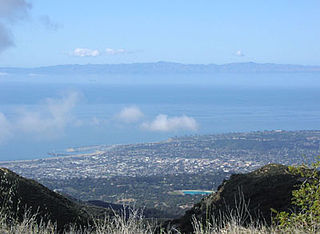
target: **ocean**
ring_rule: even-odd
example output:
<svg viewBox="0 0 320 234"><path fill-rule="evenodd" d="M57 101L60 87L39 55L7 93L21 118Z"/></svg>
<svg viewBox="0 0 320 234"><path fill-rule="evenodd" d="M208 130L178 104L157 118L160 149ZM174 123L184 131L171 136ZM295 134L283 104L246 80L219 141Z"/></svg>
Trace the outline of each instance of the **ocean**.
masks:
<svg viewBox="0 0 320 234"><path fill-rule="evenodd" d="M264 74L172 75L129 75L106 77L67 77L59 76L15 77L0 77L0 161L11 160L19 160L51 157L48 153L59 152L72 147L80 147L96 145L130 144L132 143L161 141L176 136L269 130L281 129L286 130L297 130L320 129L320 74L315 73L281 74Z"/></svg>

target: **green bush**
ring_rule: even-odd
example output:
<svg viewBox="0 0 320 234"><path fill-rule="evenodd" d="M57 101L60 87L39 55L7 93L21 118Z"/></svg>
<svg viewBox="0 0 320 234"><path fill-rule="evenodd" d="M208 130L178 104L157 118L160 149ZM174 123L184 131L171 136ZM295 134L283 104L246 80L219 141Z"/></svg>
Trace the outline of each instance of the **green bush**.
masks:
<svg viewBox="0 0 320 234"><path fill-rule="evenodd" d="M276 224L281 228L287 228L298 227L307 230L311 231L320 230L320 175L319 171L320 165L320 156L317 162L311 164L311 166L307 166L303 164L299 166L289 166L289 173L302 177L303 179L302 183L298 187L298 189L292 192L292 203L296 208L290 212L284 212L286 211L279 212L272 210L276 213L275 220Z"/></svg>

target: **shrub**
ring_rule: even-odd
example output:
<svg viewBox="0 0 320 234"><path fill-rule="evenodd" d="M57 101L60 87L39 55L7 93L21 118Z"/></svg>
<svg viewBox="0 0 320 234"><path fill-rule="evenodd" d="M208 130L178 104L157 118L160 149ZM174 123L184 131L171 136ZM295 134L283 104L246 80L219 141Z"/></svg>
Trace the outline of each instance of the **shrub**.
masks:
<svg viewBox="0 0 320 234"><path fill-rule="evenodd" d="M302 177L303 179L302 183L298 187L298 189L292 192L292 204L297 208L289 213L284 211L280 212L273 210L276 214L275 219L276 224L281 228L288 228L297 227L310 231L315 231L320 230L320 175L319 171L320 165L320 156L319 160L309 166L303 164L299 166L289 166L289 173Z"/></svg>

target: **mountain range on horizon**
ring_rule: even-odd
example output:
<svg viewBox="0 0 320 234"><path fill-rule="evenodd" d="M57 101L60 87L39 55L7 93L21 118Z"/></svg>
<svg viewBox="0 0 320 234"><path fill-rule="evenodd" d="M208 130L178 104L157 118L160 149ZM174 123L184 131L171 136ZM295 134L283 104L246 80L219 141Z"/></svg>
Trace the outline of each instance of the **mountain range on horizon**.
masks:
<svg viewBox="0 0 320 234"><path fill-rule="evenodd" d="M46 66L30 68L14 67L0 67L0 72L2 75L29 74L49 75L52 74L58 75L69 74L138 74L153 73L164 74L168 73L172 74L197 73L202 73L206 74L215 73L283 73L306 72L320 72L320 66L310 66L286 64L262 63L249 62L241 63L232 63L219 65L215 64L187 64L168 62L164 62L149 63L138 63L116 64L88 64L84 65L74 64Z"/></svg>

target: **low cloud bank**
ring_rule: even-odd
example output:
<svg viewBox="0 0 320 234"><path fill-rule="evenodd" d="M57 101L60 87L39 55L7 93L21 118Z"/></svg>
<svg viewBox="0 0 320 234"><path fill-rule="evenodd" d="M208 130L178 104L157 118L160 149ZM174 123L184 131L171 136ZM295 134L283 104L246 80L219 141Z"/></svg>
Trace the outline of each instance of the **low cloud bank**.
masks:
<svg viewBox="0 0 320 234"><path fill-rule="evenodd" d="M79 123L72 115L72 111L79 99L80 95L76 92L71 92L62 97L58 99L48 98L40 108L36 110L22 109L17 112L18 117L12 120L8 120L4 114L0 112L0 143L5 141L10 138L15 134L27 133L38 138L46 137L49 138L54 138L60 136L68 125L74 125Z"/></svg>
<svg viewBox="0 0 320 234"><path fill-rule="evenodd" d="M24 132L29 133L40 133L45 134L49 136L53 136L57 133L61 133L67 125L73 123L73 118L71 114L72 110L76 104L79 98L79 93L73 92L68 94L60 99L56 99L48 98L43 106L40 111L33 112L29 111L22 111L20 117L17 122L17 127Z"/></svg>
<svg viewBox="0 0 320 234"><path fill-rule="evenodd" d="M159 132L190 131L195 131L198 129L198 125L195 119L186 115L180 116L168 117L167 115L161 114L157 115L153 120L143 122L145 115L137 106L132 106L124 107L120 112L115 115L100 119L95 116L88 120L80 120L73 114L73 110L80 100L80 94L76 92L70 92L59 98L48 98L43 101L41 105L37 105L37 109L32 109L25 107L21 108L15 112L14 117L9 118L5 114L0 112L0 143L6 142L10 139L19 136L30 137L36 139L55 139L63 136L67 127L99 126L103 126L112 122L118 126L116 122L126 124L125 127L140 127L140 130Z"/></svg>
<svg viewBox="0 0 320 234"><path fill-rule="evenodd" d="M138 122L144 115L141 110L137 107L136 106L132 106L130 107L126 107L121 110L119 114L116 115L116 118L120 121L127 123L131 123Z"/></svg>
<svg viewBox="0 0 320 234"><path fill-rule="evenodd" d="M141 125L144 129L152 131L156 131L165 132L181 130L190 130L195 131L198 129L198 125L195 119L184 115L179 117L171 117L171 118L166 115L162 114L159 114L154 120L150 122L146 122Z"/></svg>

